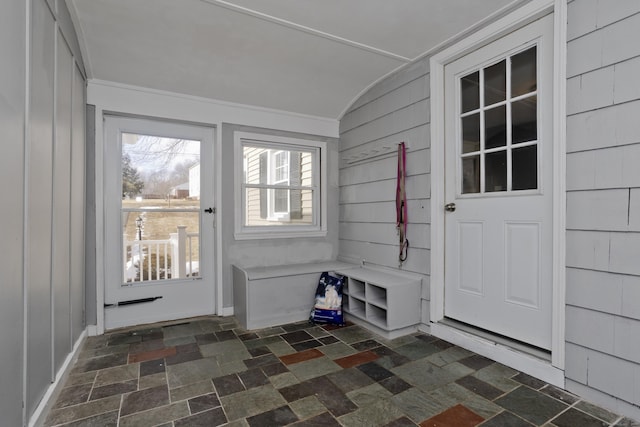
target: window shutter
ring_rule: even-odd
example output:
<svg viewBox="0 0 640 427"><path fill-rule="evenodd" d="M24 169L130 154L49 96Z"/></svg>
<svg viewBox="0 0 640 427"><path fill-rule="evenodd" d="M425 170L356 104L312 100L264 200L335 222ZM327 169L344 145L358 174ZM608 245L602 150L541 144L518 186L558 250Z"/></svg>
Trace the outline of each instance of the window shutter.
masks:
<svg viewBox="0 0 640 427"><path fill-rule="evenodd" d="M269 152L265 151L259 155L259 184L268 184L268 158ZM265 219L268 217L268 189L262 188L259 190L260 196L260 218Z"/></svg>
<svg viewBox="0 0 640 427"><path fill-rule="evenodd" d="M290 166L289 164L290 177L289 186L301 186L301 152L290 152ZM290 219L302 219L302 191L298 189L292 189L290 192L290 211L289 213Z"/></svg>

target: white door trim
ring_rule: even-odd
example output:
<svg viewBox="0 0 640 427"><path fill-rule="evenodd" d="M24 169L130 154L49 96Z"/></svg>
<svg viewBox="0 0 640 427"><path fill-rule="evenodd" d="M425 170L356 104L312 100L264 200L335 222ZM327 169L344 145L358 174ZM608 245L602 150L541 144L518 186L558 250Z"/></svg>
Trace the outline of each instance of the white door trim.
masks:
<svg viewBox="0 0 640 427"><path fill-rule="evenodd" d="M456 337L457 343L470 347L481 349L486 340L467 333L455 333L448 327L437 323L444 319L445 213L443 207L445 203L444 168L445 151L444 142L445 131L444 122L444 73L445 65L486 44L553 11L554 15L553 125L553 186L553 288L551 368L549 379L559 380L556 370L564 370L565 334L565 221L565 199L566 177L565 171L566 143L565 121L566 117L566 0L533 0L512 13L483 28L469 37L430 58L431 128L431 218L432 228L431 239L430 312L431 332L449 338ZM523 355L524 366L517 366L521 370L539 372L539 366L534 367L529 356Z"/></svg>

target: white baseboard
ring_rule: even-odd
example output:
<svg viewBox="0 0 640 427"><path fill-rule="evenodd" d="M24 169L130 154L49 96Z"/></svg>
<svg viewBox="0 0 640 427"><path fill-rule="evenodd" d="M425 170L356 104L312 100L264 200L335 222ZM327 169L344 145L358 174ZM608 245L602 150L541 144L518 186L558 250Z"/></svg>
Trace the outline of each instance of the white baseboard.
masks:
<svg viewBox="0 0 640 427"><path fill-rule="evenodd" d="M67 356L59 370L56 374L56 379L47 389L42 399L29 419L28 426L33 427L43 425L46 417L54 402L56 396L66 380L71 369L78 356L84 342L89 334L89 330L92 326L88 326L80 335L76 341L72 350ZM93 326L94 330L95 333L95 326Z"/></svg>
<svg viewBox="0 0 640 427"><path fill-rule="evenodd" d="M87 328L87 335L90 336L95 336L99 335L98 332L97 325L88 325Z"/></svg>
<svg viewBox="0 0 640 427"><path fill-rule="evenodd" d="M222 309L219 315L225 317L234 315L234 307L232 306L230 307L222 307Z"/></svg>

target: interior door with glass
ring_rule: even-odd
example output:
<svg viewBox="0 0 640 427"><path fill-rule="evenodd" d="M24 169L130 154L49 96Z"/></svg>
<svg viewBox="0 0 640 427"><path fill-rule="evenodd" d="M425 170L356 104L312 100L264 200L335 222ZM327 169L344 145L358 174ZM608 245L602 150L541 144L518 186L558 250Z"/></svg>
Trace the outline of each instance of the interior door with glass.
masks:
<svg viewBox="0 0 640 427"><path fill-rule="evenodd" d="M552 16L547 16L462 57L445 66L445 198L445 317L543 349L551 349L552 299L552 199L553 192L552 107Z"/></svg>
<svg viewBox="0 0 640 427"><path fill-rule="evenodd" d="M175 123L114 116L106 116L105 121L105 258L105 329L210 314L215 313L214 244L213 155L213 128Z"/></svg>

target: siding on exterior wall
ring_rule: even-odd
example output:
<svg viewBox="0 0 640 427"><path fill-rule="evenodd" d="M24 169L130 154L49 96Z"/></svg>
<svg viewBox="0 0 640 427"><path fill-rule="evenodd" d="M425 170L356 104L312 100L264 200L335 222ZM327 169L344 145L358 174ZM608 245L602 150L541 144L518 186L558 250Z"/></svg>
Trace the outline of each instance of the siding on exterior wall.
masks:
<svg viewBox="0 0 640 427"><path fill-rule="evenodd" d="M640 86L637 79L640 74L640 45L635 42L640 36L640 4L636 1L575 0L568 5L567 158L567 243L566 376L568 389L624 413L640 418L640 267L638 260L640 252L640 121Z"/></svg>
<svg viewBox="0 0 640 427"><path fill-rule="evenodd" d="M425 275L423 282L423 298L428 299L428 289L430 233L430 150L428 61L422 60L377 84L359 98L344 115L340 123L340 235L339 257L345 260L360 263L363 259L366 263L398 270L398 238L396 228L396 208L397 144L403 142L407 145L406 188L408 215L407 237L410 243L408 258L401 270ZM375 150L385 154L375 155ZM428 317L428 312L423 314L423 319Z"/></svg>

